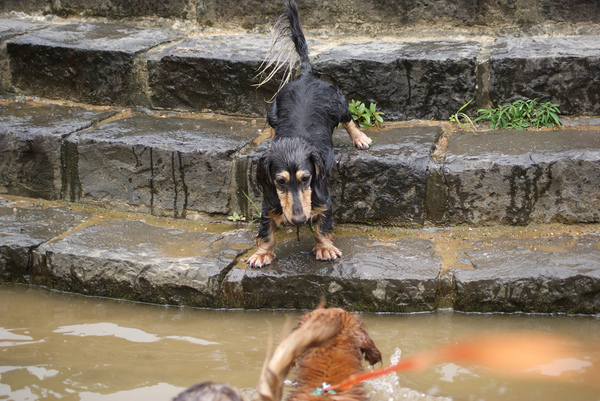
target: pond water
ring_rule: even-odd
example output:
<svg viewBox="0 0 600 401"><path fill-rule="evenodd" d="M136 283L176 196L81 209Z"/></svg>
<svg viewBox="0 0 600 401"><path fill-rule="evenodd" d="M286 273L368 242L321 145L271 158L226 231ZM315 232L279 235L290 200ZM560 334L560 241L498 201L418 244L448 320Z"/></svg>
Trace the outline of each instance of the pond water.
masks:
<svg viewBox="0 0 600 401"><path fill-rule="evenodd" d="M255 385L268 348L269 336L277 343L280 334L294 327L301 311L210 310L152 305L54 292L43 289L0 284L0 400L27 400L50 399L73 400L168 400L189 386L207 380L227 382L241 389L248 401L253 397ZM526 380L494 376L480 368L449 363L440 364L420 373L394 374L370 381L367 386L371 399L378 401L423 400L600 400L600 389L580 384L586 369L600 362L597 348L600 343L600 316L570 316L458 314L448 310L433 313L413 314L362 314L367 329L382 353L385 365L389 364L392 357L406 356L476 334L525 329L567 335L587 346L588 352L582 357L574 358L570 366L575 374L572 383L556 383L550 376L545 380Z"/></svg>

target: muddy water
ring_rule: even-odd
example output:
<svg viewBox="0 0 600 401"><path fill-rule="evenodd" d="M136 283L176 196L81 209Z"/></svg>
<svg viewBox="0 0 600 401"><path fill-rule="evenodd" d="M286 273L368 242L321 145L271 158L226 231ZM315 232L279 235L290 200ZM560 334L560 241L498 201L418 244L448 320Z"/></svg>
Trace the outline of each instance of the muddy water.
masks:
<svg viewBox="0 0 600 401"><path fill-rule="evenodd" d="M203 380L226 381L242 389L248 400L251 396L267 349L269 335L277 339L288 319L293 325L300 313L287 311L220 311L158 306L65 294L18 286L0 285L0 400L26 400L49 399L74 400L168 400L186 387ZM473 315L439 312L426 314L396 315L362 315L371 335L382 352L386 366L390 360L475 334L510 329L533 329L570 336L589 345L600 344L600 318L587 316ZM385 377L368 383L371 399L379 401L422 400L600 400L600 391L578 384L556 384L549 375L546 381L529 381L495 377L478 368L447 363L436 366L418 374L408 373ZM600 359L590 347L589 354L568 364L574 373L579 373ZM574 383L582 380L575 374Z"/></svg>

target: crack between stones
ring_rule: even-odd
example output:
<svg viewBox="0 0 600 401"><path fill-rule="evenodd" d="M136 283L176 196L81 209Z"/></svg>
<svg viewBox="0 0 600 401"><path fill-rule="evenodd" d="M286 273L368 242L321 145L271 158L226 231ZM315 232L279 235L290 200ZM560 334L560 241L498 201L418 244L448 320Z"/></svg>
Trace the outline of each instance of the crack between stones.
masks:
<svg viewBox="0 0 600 401"><path fill-rule="evenodd" d="M182 185L183 194L184 196L184 200L183 205L181 211L181 218L186 218L188 205L189 189L185 181L185 173L183 165L183 159L181 151L177 151L179 166L179 172Z"/></svg>

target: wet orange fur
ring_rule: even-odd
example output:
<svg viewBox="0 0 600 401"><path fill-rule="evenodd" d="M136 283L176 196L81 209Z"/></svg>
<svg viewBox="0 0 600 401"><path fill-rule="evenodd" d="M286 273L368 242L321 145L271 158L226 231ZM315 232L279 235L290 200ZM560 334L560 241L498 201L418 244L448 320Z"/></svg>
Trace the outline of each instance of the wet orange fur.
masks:
<svg viewBox="0 0 600 401"><path fill-rule="evenodd" d="M368 334L359 318L355 315L340 308L334 308L324 309L320 308L308 313L302 317L298 328L305 324L309 324L317 318L322 324L330 320L330 325L339 325L339 329L331 342L324 345L306 350L298 359L296 372L297 378L297 383L288 401L318 400L329 399L340 401L345 400L367 400L360 385L333 394L317 395L312 394L323 382L333 385L339 384L353 375L364 371L362 360L366 359L372 365L381 361L381 354Z"/></svg>

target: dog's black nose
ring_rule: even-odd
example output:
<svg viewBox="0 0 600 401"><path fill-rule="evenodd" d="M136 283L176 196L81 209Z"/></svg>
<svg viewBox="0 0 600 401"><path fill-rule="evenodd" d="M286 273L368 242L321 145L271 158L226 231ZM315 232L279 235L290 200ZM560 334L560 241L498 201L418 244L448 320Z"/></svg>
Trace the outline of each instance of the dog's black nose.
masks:
<svg viewBox="0 0 600 401"><path fill-rule="evenodd" d="M294 226L299 226L303 225L306 221L306 217L304 216L293 216L292 219L292 224L296 225Z"/></svg>

